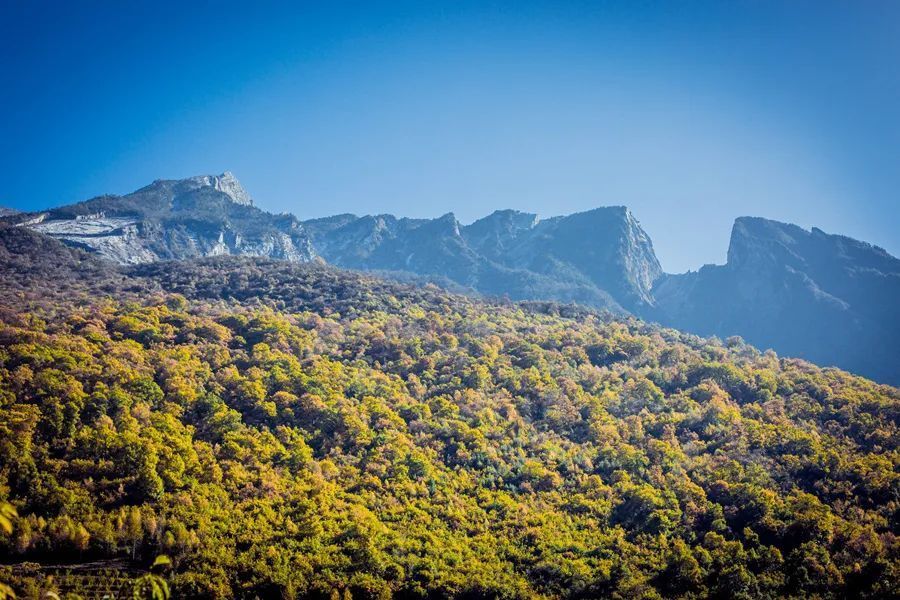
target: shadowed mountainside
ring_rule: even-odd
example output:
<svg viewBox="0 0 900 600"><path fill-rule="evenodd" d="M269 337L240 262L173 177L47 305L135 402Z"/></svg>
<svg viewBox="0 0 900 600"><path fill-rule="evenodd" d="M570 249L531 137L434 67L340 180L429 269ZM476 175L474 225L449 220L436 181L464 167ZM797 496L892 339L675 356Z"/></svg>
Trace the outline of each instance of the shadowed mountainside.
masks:
<svg viewBox="0 0 900 600"><path fill-rule="evenodd" d="M885 381L897 383L900 379L900 261L880 248L842 236L828 234L816 228L808 231L796 226L758 218L745 217L737 220L733 228L726 265L708 265L698 271L680 275L668 275L660 279L653 289L656 307L645 315L671 326L705 335L740 335L754 345L774 348L783 354L802 357L822 365L835 365Z"/></svg>

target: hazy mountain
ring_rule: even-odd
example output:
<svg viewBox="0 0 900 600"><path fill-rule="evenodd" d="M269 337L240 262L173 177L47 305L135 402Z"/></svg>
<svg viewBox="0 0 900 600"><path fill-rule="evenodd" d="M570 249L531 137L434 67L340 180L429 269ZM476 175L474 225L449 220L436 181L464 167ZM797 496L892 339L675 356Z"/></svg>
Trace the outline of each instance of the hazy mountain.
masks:
<svg viewBox="0 0 900 600"><path fill-rule="evenodd" d="M842 236L828 234L816 228L808 231L796 226L758 218L743 217L736 220L732 232L726 265L707 265L697 272L663 276L652 290L657 306L647 314L668 325L706 335L740 335L755 345L826 365L835 365L885 381L900 382L900 261L881 248Z"/></svg>
<svg viewBox="0 0 900 600"><path fill-rule="evenodd" d="M217 176L201 176L180 180L161 180L125 196L103 196L75 204L36 213L22 213L5 218L7 222L22 224L72 245L85 248L115 262L126 264L228 254L265 256L294 261L310 260L314 255L309 239L299 221L291 215L274 215L254 207L250 196L230 172Z"/></svg>
<svg viewBox="0 0 900 600"><path fill-rule="evenodd" d="M623 305L632 310L652 303L651 289L654 282L663 274L648 236L627 208L619 206L599 208L590 211L539 221L536 215L511 211L499 211L462 229L462 236L475 248L505 265L557 277L562 273L569 273L571 277L579 278L607 291Z"/></svg>
<svg viewBox="0 0 900 600"><path fill-rule="evenodd" d="M358 269L413 272L422 275L439 275L483 293L509 296L514 299L549 299L580 302L616 310L633 310L652 301L650 290L653 283L662 273L648 237L628 210L623 207L609 207L542 221L535 215L513 211L498 211L467 226L462 226L451 212L434 220L400 219L390 215L362 216L344 215L304 222L318 254L334 265Z"/></svg>

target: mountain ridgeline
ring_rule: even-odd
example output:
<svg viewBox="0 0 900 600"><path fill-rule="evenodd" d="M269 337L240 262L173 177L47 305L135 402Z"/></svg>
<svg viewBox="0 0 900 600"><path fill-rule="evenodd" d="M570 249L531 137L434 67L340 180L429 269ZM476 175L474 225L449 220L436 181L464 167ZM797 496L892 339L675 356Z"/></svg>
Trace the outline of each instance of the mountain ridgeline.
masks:
<svg viewBox="0 0 900 600"><path fill-rule="evenodd" d="M649 238L625 207L608 207L568 216L539 220L536 215L511 211L498 211L467 226L462 226L451 213L433 220L398 219L390 215L358 217L346 215L305 222L313 245L326 261L341 267L367 270L406 271L420 275L444 277L456 283L489 295L506 295L513 299L549 299L566 302L577 302L610 309L615 312L632 311L651 302L651 285L662 273Z"/></svg>
<svg viewBox="0 0 900 600"><path fill-rule="evenodd" d="M647 316L666 324L701 334L725 336L739 334L754 345L773 348L783 354L802 357L820 364L831 364L895 384L900 383L900 261L882 249L844 236L828 234L816 228L809 232L799 227L759 218L739 218L733 227L726 265L708 265L695 272L679 275L667 275L658 280L653 290L656 307Z"/></svg>
<svg viewBox="0 0 900 600"><path fill-rule="evenodd" d="M36 213L21 213L5 219L62 240L68 244L95 252L108 259L121 264L132 264L220 255L268 256L293 261L310 261L315 255L298 219L290 215L274 215L254 207L251 197L230 172L217 176L201 176L180 180L159 180L126 196L105 196Z"/></svg>
<svg viewBox="0 0 900 600"><path fill-rule="evenodd" d="M537 215L510 210L498 211L465 226L450 213L435 219L400 218L390 215L340 215L303 222L291 215L273 215L254 206L250 196L230 172L220 175L156 182L127 196L106 196L37 213L19 213L0 217L5 223L25 226L124 265L219 255L261 256L296 262L322 260L336 266L431 281L452 289L520 300L545 300L581 304L636 316L702 335L741 336L752 344L826 365L834 365L889 383L900 384L900 261L882 249L860 241L759 218L740 217L734 224L726 265L708 265L695 272L673 275L663 273L646 232L627 208L618 206L540 220Z"/></svg>

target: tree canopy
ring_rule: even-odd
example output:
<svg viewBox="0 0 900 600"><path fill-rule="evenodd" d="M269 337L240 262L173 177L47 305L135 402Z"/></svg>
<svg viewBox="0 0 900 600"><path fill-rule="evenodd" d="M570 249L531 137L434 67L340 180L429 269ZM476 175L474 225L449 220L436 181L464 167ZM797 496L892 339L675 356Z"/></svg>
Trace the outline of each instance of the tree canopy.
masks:
<svg viewBox="0 0 900 600"><path fill-rule="evenodd" d="M2 562L56 562L119 557L148 565L158 554L172 558L170 581L173 597L320 597L661 598L890 597L898 589L900 508L900 391L842 372L756 350L735 337L722 342L570 307L481 301L317 267L270 267L250 260L151 267L131 274L115 295L55 296L15 304L7 293L0 309L0 500L16 508L10 530L0 530Z"/></svg>

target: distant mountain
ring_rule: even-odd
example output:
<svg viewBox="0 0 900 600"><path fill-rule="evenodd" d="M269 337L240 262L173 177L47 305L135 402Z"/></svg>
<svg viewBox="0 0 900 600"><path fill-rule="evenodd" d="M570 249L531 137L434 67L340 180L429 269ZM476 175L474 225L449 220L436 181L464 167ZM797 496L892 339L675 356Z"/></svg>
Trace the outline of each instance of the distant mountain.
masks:
<svg viewBox="0 0 900 600"><path fill-rule="evenodd" d="M882 249L848 238L758 218L740 218L734 224L727 264L678 275L664 275L649 237L626 207L614 206L540 220L536 214L499 210L466 226L449 213L435 219L398 218L392 215L341 215L305 221L261 211L231 172L220 175L157 182L126 196L106 196L41 212L0 217L1 223L21 225L124 265L219 255L245 255L304 262L319 258L338 267L378 272L409 281L430 281L452 289L520 300L547 300L588 305L621 314L629 313L701 335L742 336L755 345L822 364L839 366L886 382L900 382L900 262Z"/></svg>
<svg viewBox="0 0 900 600"><path fill-rule="evenodd" d="M736 220L732 232L726 265L708 265L696 272L661 277L653 288L656 307L645 314L667 325L705 335L740 335L752 344L825 365L836 365L883 381L900 382L900 261L881 248L843 236L828 234L816 228L808 231L796 226L758 218L743 217Z"/></svg>
<svg viewBox="0 0 900 600"><path fill-rule="evenodd" d="M299 221L291 215L274 215L254 207L250 196L230 172L217 176L202 176L179 180L159 180L133 193L123 196L104 196L38 213L20 213L4 219L8 222L24 225L75 246L85 248L115 262L129 264L227 254L265 256L293 261L307 261L315 256L308 237Z"/></svg>
<svg viewBox="0 0 900 600"><path fill-rule="evenodd" d="M433 219L399 219L390 215L365 216L343 215L303 222L317 251L326 261L339 266L358 269L413 272L422 275L439 275L486 294L507 295L514 299L549 299L590 304L618 311L635 309L652 303L650 292L653 283L662 273L649 238L628 210L623 207L610 207L542 221L535 215L513 211L498 211L467 226L462 226L452 213Z"/></svg>
<svg viewBox="0 0 900 600"><path fill-rule="evenodd" d="M11 216L16 214L20 211L11 208L0 206L0 217Z"/></svg>
<svg viewBox="0 0 900 600"><path fill-rule="evenodd" d="M161 180L125 196L105 196L40 212L21 213L0 218L6 223L24 226L123 265L221 255L248 255L304 262L320 257L339 267L386 272L404 278L412 276L488 295L505 296L515 300L553 300L579 303L625 313L652 303L651 286L662 273L648 237L625 207L610 207L541 221L534 215L502 210L464 227L451 213L435 219L412 219L383 215L368 216L342 215L302 222L291 215L272 215L253 206L252 198L230 172L217 176L200 176L179 180Z"/></svg>
<svg viewBox="0 0 900 600"><path fill-rule="evenodd" d="M607 291L625 307L635 310L653 303L651 292L652 285L663 273L653 249L651 240L628 209L619 206L600 208L585 212L539 221L536 215L511 211L498 211L463 229L462 234L472 247L506 266L557 277L564 273L573 278L585 281Z"/></svg>

